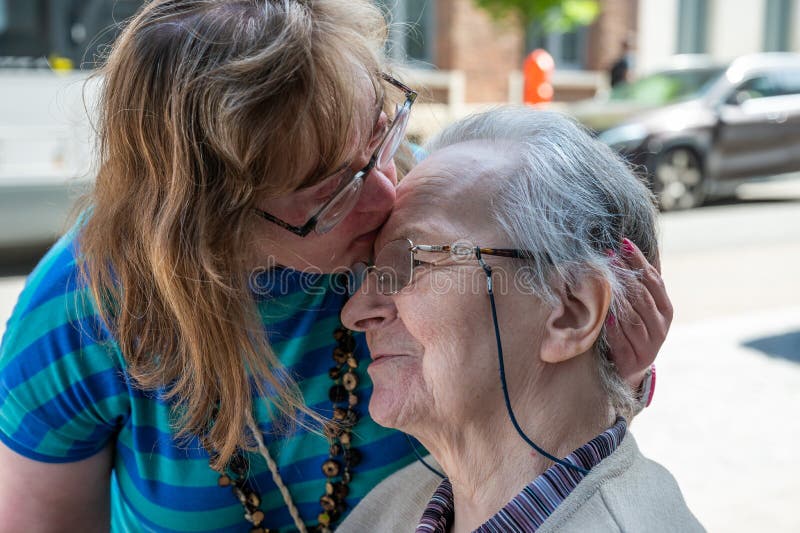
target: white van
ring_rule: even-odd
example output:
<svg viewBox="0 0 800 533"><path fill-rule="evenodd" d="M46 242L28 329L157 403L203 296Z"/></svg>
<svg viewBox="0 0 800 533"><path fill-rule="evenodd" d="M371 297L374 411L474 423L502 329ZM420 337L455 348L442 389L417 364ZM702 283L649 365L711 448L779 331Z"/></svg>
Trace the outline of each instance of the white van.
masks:
<svg viewBox="0 0 800 533"><path fill-rule="evenodd" d="M92 152L94 135L89 115L96 98L97 80L88 81L96 58L113 40L118 33L119 23L134 13L142 1L111 0L50 0L34 2L30 0L0 0L0 248L39 245L51 242L66 229L67 219L77 197L87 190L93 178Z"/></svg>

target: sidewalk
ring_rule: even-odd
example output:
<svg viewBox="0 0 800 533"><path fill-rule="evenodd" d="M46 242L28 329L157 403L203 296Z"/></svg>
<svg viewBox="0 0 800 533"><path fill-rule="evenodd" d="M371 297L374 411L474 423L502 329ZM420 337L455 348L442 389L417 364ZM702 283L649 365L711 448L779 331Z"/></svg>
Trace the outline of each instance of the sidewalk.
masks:
<svg viewBox="0 0 800 533"><path fill-rule="evenodd" d="M800 463L796 449L800 436L800 334L800 306L682 324L674 324L668 339L658 357L657 388L653 405L634 421L632 429L644 454L668 468L678 481L690 508L709 531L741 532L750 531L791 532L800 530L800 515L796 508L800 487Z"/></svg>

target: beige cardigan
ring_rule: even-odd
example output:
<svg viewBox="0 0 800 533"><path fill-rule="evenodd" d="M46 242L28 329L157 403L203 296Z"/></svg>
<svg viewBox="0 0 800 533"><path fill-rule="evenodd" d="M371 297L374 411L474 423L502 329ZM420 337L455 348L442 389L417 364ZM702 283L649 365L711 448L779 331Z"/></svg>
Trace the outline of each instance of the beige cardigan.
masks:
<svg viewBox="0 0 800 533"><path fill-rule="evenodd" d="M629 431L613 454L594 467L537 531L542 533L549 532L696 532L705 530L687 507L676 481L666 469L642 455L632 435ZM395 473L375 487L350 514L336 531L342 533L413 532L430 498L441 480L417 462Z"/></svg>

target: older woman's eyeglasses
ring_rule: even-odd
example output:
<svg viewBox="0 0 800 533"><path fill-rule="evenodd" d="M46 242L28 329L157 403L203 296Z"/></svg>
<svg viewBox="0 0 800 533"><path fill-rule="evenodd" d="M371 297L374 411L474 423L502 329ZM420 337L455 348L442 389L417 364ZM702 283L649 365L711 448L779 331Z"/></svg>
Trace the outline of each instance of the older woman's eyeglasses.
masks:
<svg viewBox="0 0 800 533"><path fill-rule="evenodd" d="M382 78L391 85L404 92L405 102L397 105L383 138L372 155L367 165L350 176L345 176L337 189L327 201L315 210L314 214L301 226L292 225L262 210L255 209L256 213L265 219L303 238L313 231L318 234L325 234L345 218L357 203L365 181L372 169L383 170L394 157L405 135L411 108L417 97L417 92L389 75L382 72Z"/></svg>
<svg viewBox="0 0 800 533"><path fill-rule="evenodd" d="M417 258L417 252L423 252L448 254L449 258L460 260L476 259L482 263L482 256L487 255L514 258L533 258L532 252L516 249L490 248L473 246L465 244L435 245L414 244L410 239L402 238L391 241L382 247L375 257L374 263L356 270L350 292L356 292L368 274L376 273L377 284L376 288L379 293L386 295L396 294L412 283L414 268L425 265L435 266L443 261L424 261Z"/></svg>

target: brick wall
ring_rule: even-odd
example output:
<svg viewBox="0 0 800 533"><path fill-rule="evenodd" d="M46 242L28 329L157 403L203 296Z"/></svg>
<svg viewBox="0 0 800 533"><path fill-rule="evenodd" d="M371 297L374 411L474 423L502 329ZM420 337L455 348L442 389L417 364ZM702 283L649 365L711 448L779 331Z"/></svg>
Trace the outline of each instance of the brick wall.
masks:
<svg viewBox="0 0 800 533"><path fill-rule="evenodd" d="M638 0L600 0L601 13L589 28L589 33L587 41L586 69L591 70L607 71L622 52L622 43L628 35L635 35L637 27L638 7Z"/></svg>
<svg viewBox="0 0 800 533"><path fill-rule="evenodd" d="M494 102L504 102L508 100L509 89L508 85L509 73L521 67L523 48L523 35L520 27L512 22L499 22L494 20L483 10L476 7L471 0L438 0L437 5L436 65L443 70L462 70L466 77L466 101L471 103Z"/></svg>
<svg viewBox="0 0 800 533"><path fill-rule="evenodd" d="M475 6L472 0L436 0L436 13L434 63L441 70L462 70L466 77L466 103L507 102L509 94L509 75L513 71L522 69L524 35L521 26L510 21L495 21L483 10ZM586 46L586 69L606 71L621 53L621 44L629 34L636 34L639 0L600 0L601 12L595 22L590 26ZM580 92L580 97L591 96Z"/></svg>

